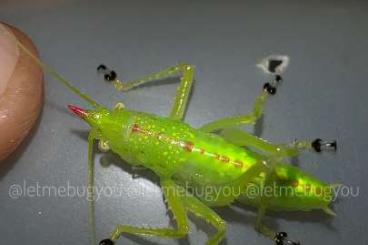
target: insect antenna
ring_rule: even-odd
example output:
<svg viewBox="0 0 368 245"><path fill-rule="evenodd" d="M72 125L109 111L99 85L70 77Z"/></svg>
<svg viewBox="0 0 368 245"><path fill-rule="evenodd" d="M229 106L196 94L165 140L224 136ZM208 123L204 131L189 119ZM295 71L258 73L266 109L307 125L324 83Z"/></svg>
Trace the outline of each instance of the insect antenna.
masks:
<svg viewBox="0 0 368 245"><path fill-rule="evenodd" d="M44 63L37 57L26 47L18 40L16 38L17 45L29 56L38 64L40 65L43 70L47 72L53 77L60 82L66 87L81 98L96 108L98 107L102 107L101 105L96 102L96 101L86 94L82 92L63 77L51 67Z"/></svg>

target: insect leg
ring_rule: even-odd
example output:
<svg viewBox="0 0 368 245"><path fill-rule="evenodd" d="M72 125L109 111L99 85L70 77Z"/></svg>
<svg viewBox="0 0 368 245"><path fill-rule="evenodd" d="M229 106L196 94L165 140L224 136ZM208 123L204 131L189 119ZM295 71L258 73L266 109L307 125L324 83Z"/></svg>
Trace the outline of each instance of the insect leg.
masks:
<svg viewBox="0 0 368 245"><path fill-rule="evenodd" d="M255 228L258 232L271 239L274 239L276 232L275 232L270 228L262 223L262 221L266 213L267 205L267 198L266 196L262 194L261 203L258 209L255 226ZM270 163L270 167L266 173L265 180L262 189L264 189L268 186L272 186L272 182L274 178L273 176L274 170L273 165L274 164Z"/></svg>
<svg viewBox="0 0 368 245"><path fill-rule="evenodd" d="M88 214L88 219L89 225L91 232L91 244L95 244L96 239L95 218L95 207L94 186L94 160L93 162L94 156L93 148L94 140L98 138L96 137L98 136L96 131L92 129L88 136L88 156L87 177L87 186Z"/></svg>
<svg viewBox="0 0 368 245"><path fill-rule="evenodd" d="M276 232L262 222L266 212L266 206L262 206L258 208L258 209L256 221L255 228L258 232L274 241L276 245L300 245L300 241L295 241L288 239L288 234L285 232Z"/></svg>
<svg viewBox="0 0 368 245"><path fill-rule="evenodd" d="M276 93L276 89L278 85L282 80L281 75L275 75L274 80L270 83L266 83L263 87L261 94L256 98L252 111L249 113L244 115L240 115L223 118L214 121L203 125L200 129L206 132L212 132L226 127L239 125L250 124L254 124L262 115L264 110L264 106L266 101L270 95L274 95Z"/></svg>
<svg viewBox="0 0 368 245"><path fill-rule="evenodd" d="M263 219L266 213L267 208L268 204L268 199L269 197L264 193L263 192L260 206L258 208L257 216L255 225L255 229L260 233L269 238L275 241L275 245L300 245L300 242L296 241L292 241L286 237L288 236L286 232L276 232L262 222ZM266 174L265 180L262 189L268 188L272 188L273 184L276 180L276 176L274 170L274 164L270 158L269 166L270 166Z"/></svg>
<svg viewBox="0 0 368 245"><path fill-rule="evenodd" d="M230 117L222 118L206 124L200 127L201 130L207 132L212 132L226 127L239 125L246 124L253 124L260 118L262 114L264 109L264 105L268 96L269 96L267 92L263 91L262 94L257 97L252 111L248 114L244 115L239 115Z"/></svg>
<svg viewBox="0 0 368 245"><path fill-rule="evenodd" d="M110 239L101 240L100 245L112 245L122 234L126 233L138 235L151 235L155 236L166 237L179 238L184 236L188 234L189 229L187 216L185 208L183 202L181 198L178 194L179 190L175 183L171 180L165 179L161 181L161 186L164 196L164 197L167 202L168 207L172 212L175 218L177 227L176 229L172 228L154 228L138 227L127 225L117 225L113 231Z"/></svg>
<svg viewBox="0 0 368 245"><path fill-rule="evenodd" d="M282 157L290 157L297 156L301 151L308 150L313 150L317 152L330 149L332 150L336 150L337 146L335 141L329 142L325 142L320 139L310 140L296 140L293 142L285 144L277 144L269 142L262 138L253 135L245 131L238 128L225 128L220 130L218 134L228 141L238 146L245 146L252 147L263 152L275 155Z"/></svg>
<svg viewBox="0 0 368 245"><path fill-rule="evenodd" d="M177 89L177 90L172 107L170 115L170 118L177 120L182 120L184 116L186 109L188 101L188 100L192 86L194 74L194 66L188 65L184 65L183 70L183 74L181 78L180 83Z"/></svg>
<svg viewBox="0 0 368 245"><path fill-rule="evenodd" d="M103 74L106 81L112 82L115 88L119 91L127 91L148 82L153 81L159 80L176 74L181 74L180 83L177 89L176 95L174 99L170 115L171 118L179 120L183 118L185 111L188 99L191 89L193 81L194 71L194 66L189 64L178 64L178 65L167 67L162 70L136 80L124 82L118 79L115 71L109 70L105 65L101 65L97 68L99 72Z"/></svg>
<svg viewBox="0 0 368 245"><path fill-rule="evenodd" d="M265 206L262 206L258 208L258 209L255 226L256 231L269 238L272 239L275 237L276 232L275 232L270 228L264 224L262 222L266 212L266 210Z"/></svg>
<svg viewBox="0 0 368 245"><path fill-rule="evenodd" d="M183 198L185 205L186 209L190 211L195 215L205 220L209 223L216 228L217 232L214 235L210 236L206 244L207 245L217 245L223 238L225 234L226 230L226 224L224 220L215 212L210 208L204 204L199 200L193 196L189 195L187 195Z"/></svg>

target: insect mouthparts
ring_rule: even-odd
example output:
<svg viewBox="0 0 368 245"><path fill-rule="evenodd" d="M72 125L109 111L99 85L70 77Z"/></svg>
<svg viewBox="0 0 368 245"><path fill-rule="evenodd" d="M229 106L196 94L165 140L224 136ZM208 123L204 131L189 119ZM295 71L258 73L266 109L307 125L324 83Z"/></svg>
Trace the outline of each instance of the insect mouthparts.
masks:
<svg viewBox="0 0 368 245"><path fill-rule="evenodd" d="M69 110L75 114L79 117L81 118L85 118L87 115L87 111L79 107L72 105L68 105Z"/></svg>

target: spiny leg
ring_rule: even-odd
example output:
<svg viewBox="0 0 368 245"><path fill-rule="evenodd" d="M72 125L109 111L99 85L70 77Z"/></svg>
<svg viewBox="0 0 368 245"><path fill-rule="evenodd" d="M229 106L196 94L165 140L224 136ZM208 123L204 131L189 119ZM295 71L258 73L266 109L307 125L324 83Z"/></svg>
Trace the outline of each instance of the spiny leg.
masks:
<svg viewBox="0 0 368 245"><path fill-rule="evenodd" d="M296 140L293 142L286 144L275 144L268 141L259 137L253 135L245 131L238 128L223 128L218 134L233 144L240 146L254 147L255 149L263 151L263 152L279 156L280 157L290 157L297 156L301 151L308 150L313 150L317 152L321 152L322 150L326 150L331 149L336 150L337 146L335 141L325 142L320 139L316 139L312 141L308 140Z"/></svg>
<svg viewBox="0 0 368 245"><path fill-rule="evenodd" d="M270 82L265 83L263 87L263 92L256 99L252 112L246 115L242 115L220 119L202 126L202 130L208 132L212 132L225 127L238 125L245 124L251 124L256 122L262 115L265 102L269 95L273 95L277 92L277 87L282 80L281 74L282 74L288 65L289 61L289 57L280 55L271 55L267 57L259 64L257 66L261 68L268 74L274 75L274 79Z"/></svg>
<svg viewBox="0 0 368 245"><path fill-rule="evenodd" d="M262 221L265 215L266 211L266 210L265 206L262 206L258 208L256 220L255 227L256 230L263 235L271 239L274 239L276 232L275 232L270 228L262 223Z"/></svg>
<svg viewBox="0 0 368 245"><path fill-rule="evenodd" d="M287 238L288 234L285 232L276 232L263 223L262 222L266 212L266 208L264 207L259 207L256 220L255 228L258 232L271 239L275 241L275 245L300 245L300 242L296 241L293 241Z"/></svg>
<svg viewBox="0 0 368 245"><path fill-rule="evenodd" d="M285 232L276 232L262 222L263 219L266 213L266 206L262 206L258 208L258 209L256 221L255 228L258 232L267 237L270 239L275 241L275 245L300 245L300 241L293 241L287 238L288 234Z"/></svg>
<svg viewBox="0 0 368 245"><path fill-rule="evenodd" d="M201 130L207 132L212 132L226 127L239 125L246 124L252 124L256 122L262 115L264 108L265 103L269 96L276 93L276 89L279 83L282 79L280 75L276 75L274 81L270 83L265 84L261 93L256 99L253 108L251 112L245 115L241 115L223 118L206 124L200 127Z"/></svg>
<svg viewBox="0 0 368 245"><path fill-rule="evenodd" d="M97 139L97 132L93 130L92 129L88 136L88 151L87 182L87 191L88 211L88 217L89 225L91 232L91 243L92 245L96 244L96 239L95 218L95 208L94 187L94 163L93 158L94 154L93 149L94 140Z"/></svg>
<svg viewBox="0 0 368 245"><path fill-rule="evenodd" d="M224 118L208 123L200 127L200 130L207 132L213 132L218 130L222 130L219 134L234 144L241 146L251 146L268 153L275 154L281 157L290 157L298 155L303 150L308 150L312 149L318 152L325 150L337 150L337 145L336 141L324 141L318 138L313 141L303 140L297 140L288 144L275 144L268 142L265 140L238 129L232 127L244 124L253 124L261 117L264 110L265 103L269 95L273 95L277 92L277 87L282 80L281 74L276 74L274 80L270 83L266 83L263 87L262 93L257 97L252 110L249 114Z"/></svg>
<svg viewBox="0 0 368 245"><path fill-rule="evenodd" d="M182 120L184 116L190 93L192 86L194 74L194 67L189 65L184 65L183 70L183 75L181 78L179 86L177 89L173 104L172 105L171 113L170 114L170 118L177 120Z"/></svg>
<svg viewBox="0 0 368 245"><path fill-rule="evenodd" d="M216 229L216 233L211 236L209 236L208 240L205 245L217 245L223 238L225 234L226 230L226 224L224 220L215 212L210 208L204 204L199 200L193 196L187 195L183 198L185 205L186 209L190 211L195 215L205 220L209 223Z"/></svg>
<svg viewBox="0 0 368 245"><path fill-rule="evenodd" d="M267 198L262 194L261 203L258 209L255 226L256 231L257 231L263 235L271 239L275 239L277 233L270 228L264 224L263 225L262 221L266 213L267 206L268 206L267 202ZM265 179L264 184L263 182L262 189L264 189L268 186L271 186L272 180L275 177L270 177L273 176L274 168L274 163L270 163L270 160L267 161L268 165L268 168L266 172Z"/></svg>
<svg viewBox="0 0 368 245"><path fill-rule="evenodd" d="M116 72L108 69L105 65L101 65L97 68L99 72L103 74L106 81L112 82L115 88L119 91L127 91L148 82L153 81L159 80L176 74L182 74L179 85L177 89L176 95L174 99L170 115L170 118L177 120L182 120L185 113L186 107L191 89L193 81L194 73L194 66L189 64L179 64L177 65L168 67L160 71L151 74L140 79L124 82L118 79Z"/></svg>
<svg viewBox="0 0 368 245"><path fill-rule="evenodd" d="M262 222L265 216L268 205L268 198L266 193L262 193L261 203L258 209L256 221L255 225L255 229L260 233L274 241L276 245L300 245L300 242L291 240L287 238L287 232L276 232ZM275 171L274 167L276 163L270 157L267 161L268 169L266 172L265 180L261 189L264 190L267 188L272 188L277 180L276 179Z"/></svg>
<svg viewBox="0 0 368 245"><path fill-rule="evenodd" d="M204 203L197 198L191 195L185 191L183 192L187 194L183 197L183 201L187 210L191 212L195 215L203 219L210 224L216 229L216 233L210 236L209 237L205 245L215 245L219 244L222 240L225 234L226 230L226 224L224 220L214 211ZM223 206L231 204L241 193L240 191L238 192L236 188L242 189L253 180L253 177L259 175L261 172L266 170L265 166L261 162L250 167L243 175L233 182L228 184L225 189L223 186L212 186L212 188L216 188L216 198L221 204ZM211 196L203 196L204 200L207 198L211 200L211 203L213 203L213 197L211 193ZM238 193L230 196L228 192L229 189L236 193ZM224 190L226 189L226 193L221 191L222 187Z"/></svg>
<svg viewBox="0 0 368 245"><path fill-rule="evenodd" d="M172 180L168 179L164 179L160 182L163 193L169 209L171 210L176 221L177 228L152 228L138 227L127 225L117 225L113 231L110 239L101 240L100 245L111 245L124 233L139 235L150 235L164 237L180 238L188 234L189 229L187 216L185 208L183 202L181 198L178 194L178 188Z"/></svg>

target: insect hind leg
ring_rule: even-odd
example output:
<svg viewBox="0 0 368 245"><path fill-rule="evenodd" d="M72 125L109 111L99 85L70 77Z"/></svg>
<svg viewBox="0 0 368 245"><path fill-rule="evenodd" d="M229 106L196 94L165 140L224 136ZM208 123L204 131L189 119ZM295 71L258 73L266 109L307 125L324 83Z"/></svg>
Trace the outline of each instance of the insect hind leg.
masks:
<svg viewBox="0 0 368 245"><path fill-rule="evenodd" d="M337 150L337 145L336 141L324 141L320 139L310 140L296 140L290 143L283 144L270 142L262 138L253 135L245 131L238 128L230 127L232 128L224 128L217 133L226 140L235 145L245 147L251 147L262 152L276 156L283 157L293 157L299 155L303 151L314 150L315 152L319 152L327 150Z"/></svg>
<svg viewBox="0 0 368 245"><path fill-rule="evenodd" d="M258 208L257 216L256 220L255 229L257 231L263 235L269 238L275 242L275 245L300 245L300 241L294 241L288 238L288 234L285 232L276 232L262 222L266 212L266 208L264 206Z"/></svg>
<svg viewBox="0 0 368 245"><path fill-rule="evenodd" d="M262 195L261 201L259 207L258 205L258 210L255 225L255 230L274 241L276 245L300 245L300 241L294 241L289 239L286 232L276 232L262 222L265 216L268 205L268 199L267 195ZM275 167L274 169L275 163L272 158L267 160L268 170L266 173L265 180L261 189L264 190L267 188L272 188L272 184L276 182Z"/></svg>

